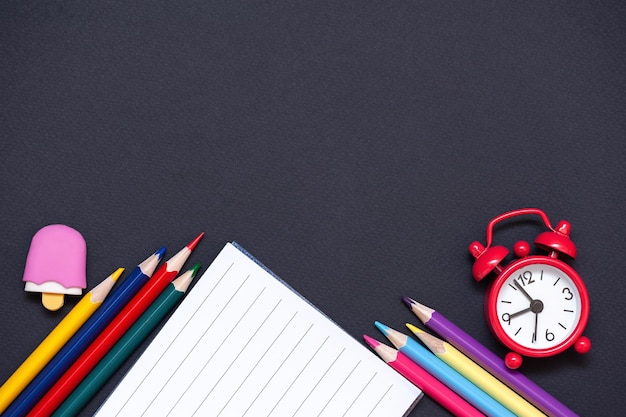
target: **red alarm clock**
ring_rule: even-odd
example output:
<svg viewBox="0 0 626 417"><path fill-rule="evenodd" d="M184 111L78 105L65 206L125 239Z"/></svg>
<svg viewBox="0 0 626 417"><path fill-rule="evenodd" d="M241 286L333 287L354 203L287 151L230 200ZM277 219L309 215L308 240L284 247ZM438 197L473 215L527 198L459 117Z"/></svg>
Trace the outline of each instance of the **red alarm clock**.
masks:
<svg viewBox="0 0 626 417"><path fill-rule="evenodd" d="M578 353L587 353L591 345L589 339L582 335L588 320L589 310L589 297L585 286L577 271L558 257L564 255L572 259L576 258L576 247L569 237L571 225L566 221L560 221L554 229L542 209L524 208L502 214L492 219L487 226L486 246L476 241L469 245L470 252L476 259L472 269L473 277L479 282L493 271L496 279L490 283L485 298L485 318L489 327L496 338L512 351L506 355L505 362L510 369L517 369L522 363L522 357L549 357L560 353L573 346ZM514 254L519 258L504 266L500 265L510 251L502 246L492 246L493 227L499 222L522 215L538 215L549 230L539 234L534 243L539 248L548 252L544 255L530 255L530 244L520 240L514 246Z"/></svg>

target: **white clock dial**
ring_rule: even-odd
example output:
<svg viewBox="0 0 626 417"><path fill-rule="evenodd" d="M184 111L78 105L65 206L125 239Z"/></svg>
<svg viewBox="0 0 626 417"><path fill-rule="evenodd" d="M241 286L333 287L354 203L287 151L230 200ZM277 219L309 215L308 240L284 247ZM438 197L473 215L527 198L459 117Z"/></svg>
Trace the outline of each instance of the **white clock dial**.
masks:
<svg viewBox="0 0 626 417"><path fill-rule="evenodd" d="M568 338L575 330L581 316L582 304L580 293L574 282L566 273L550 265L536 263L528 265L513 272L502 285L497 295L496 308L498 319L503 330L513 341L528 348L538 350L551 348L560 344Z"/></svg>

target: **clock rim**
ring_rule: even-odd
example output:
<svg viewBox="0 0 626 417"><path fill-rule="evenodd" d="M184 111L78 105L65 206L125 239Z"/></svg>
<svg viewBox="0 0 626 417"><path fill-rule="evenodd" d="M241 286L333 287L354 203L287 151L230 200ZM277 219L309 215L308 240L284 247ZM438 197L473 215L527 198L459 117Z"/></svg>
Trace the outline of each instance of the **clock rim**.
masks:
<svg viewBox="0 0 626 417"><path fill-rule="evenodd" d="M569 265L559 259L537 255L525 257L514 261L503 269L489 287L484 305L485 309L485 319L491 331L498 340L513 351L528 357L547 357L561 353L573 345L581 336L588 322L589 310L589 299L587 290L579 274ZM544 264L559 269L570 277L579 293L581 300L581 309L580 318L573 332L565 339L558 344L548 348L536 349L521 345L509 337L501 326L497 313L497 295L506 280L517 270L532 264Z"/></svg>

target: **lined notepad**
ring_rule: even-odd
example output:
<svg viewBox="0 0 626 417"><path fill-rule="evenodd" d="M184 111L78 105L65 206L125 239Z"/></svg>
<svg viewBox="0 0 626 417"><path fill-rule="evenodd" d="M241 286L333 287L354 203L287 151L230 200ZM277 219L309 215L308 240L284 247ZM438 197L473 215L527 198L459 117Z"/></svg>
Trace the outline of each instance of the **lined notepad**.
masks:
<svg viewBox="0 0 626 417"><path fill-rule="evenodd" d="M97 416L151 416L248 416L252 417L273 416L401 416L407 414L421 397L421 391L398 374L371 352L235 244L228 243L210 266L138 360L98 411Z"/></svg>

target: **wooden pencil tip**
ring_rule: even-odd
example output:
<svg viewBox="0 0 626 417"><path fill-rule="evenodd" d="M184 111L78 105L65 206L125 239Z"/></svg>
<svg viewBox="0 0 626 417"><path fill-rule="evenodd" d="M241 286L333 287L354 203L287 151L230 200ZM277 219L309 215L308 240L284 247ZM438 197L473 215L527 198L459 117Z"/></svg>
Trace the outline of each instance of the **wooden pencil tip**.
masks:
<svg viewBox="0 0 626 417"><path fill-rule="evenodd" d="M374 323L377 328L386 336L387 336L389 331L389 327L377 321L374 322Z"/></svg>
<svg viewBox="0 0 626 417"><path fill-rule="evenodd" d="M446 352L445 346L442 340L412 325L407 323L407 326L420 341L430 350L434 353L438 354Z"/></svg>
<svg viewBox="0 0 626 417"><path fill-rule="evenodd" d="M432 317L434 310L408 297L404 297L403 300L420 321L424 323L428 322Z"/></svg>
<svg viewBox="0 0 626 417"><path fill-rule="evenodd" d="M193 279L197 274L201 267L201 264L198 263L175 279L172 283L178 292L186 292L190 285Z"/></svg>
<svg viewBox="0 0 626 417"><path fill-rule="evenodd" d="M410 323L406 323L406 327L413 333L417 335L419 333L424 333L424 331L416 326Z"/></svg>
<svg viewBox="0 0 626 417"><path fill-rule="evenodd" d="M167 247L163 246L153 254L153 256L156 255L160 261L166 252L166 248Z"/></svg>
<svg viewBox="0 0 626 417"><path fill-rule="evenodd" d="M196 238L187 245L187 248L190 250L194 250L194 249L197 245L204 235L204 232L201 232Z"/></svg>
<svg viewBox="0 0 626 417"><path fill-rule="evenodd" d="M367 335L363 335L363 337L365 341L370 347L374 349L379 345L380 345L380 342L373 338Z"/></svg>
<svg viewBox="0 0 626 417"><path fill-rule="evenodd" d="M110 275L110 277L113 281L117 281L124 271L126 269L122 267L120 267Z"/></svg>
<svg viewBox="0 0 626 417"><path fill-rule="evenodd" d="M392 344L398 349L407 344L408 336L379 322L376 320L375 325Z"/></svg>
<svg viewBox="0 0 626 417"><path fill-rule="evenodd" d="M402 299L402 300L409 308L413 308L412 307L415 302L414 300L408 297L404 296Z"/></svg>
<svg viewBox="0 0 626 417"><path fill-rule="evenodd" d="M125 268L118 268L104 280L91 290L91 296L90 300L94 303L103 301L107 296L123 272Z"/></svg>
<svg viewBox="0 0 626 417"><path fill-rule="evenodd" d="M191 271L192 277L193 278L195 277L201 268L201 264L199 263L197 263L191 267L189 271Z"/></svg>
<svg viewBox="0 0 626 417"><path fill-rule="evenodd" d="M364 339L377 355L387 363L392 362L396 360L398 355L398 351L397 350L374 339L366 335L363 335Z"/></svg>

